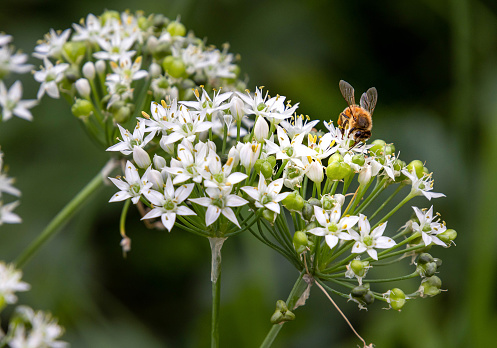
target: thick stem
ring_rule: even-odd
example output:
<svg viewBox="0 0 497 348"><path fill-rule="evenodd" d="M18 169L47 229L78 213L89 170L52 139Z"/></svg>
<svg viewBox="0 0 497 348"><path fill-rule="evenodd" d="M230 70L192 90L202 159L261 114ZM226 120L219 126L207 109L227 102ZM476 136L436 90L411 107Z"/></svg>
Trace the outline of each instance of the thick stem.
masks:
<svg viewBox="0 0 497 348"><path fill-rule="evenodd" d="M210 247L211 245L212 260L211 271L212 293L212 308L211 339L211 348L215 348L219 347L219 317L220 301L221 279L221 249L226 238L209 237Z"/></svg>
<svg viewBox="0 0 497 348"><path fill-rule="evenodd" d="M95 193L102 185L106 176L116 166L117 162L114 160L110 160L96 176L70 201L52 220L41 233L19 256L15 261L15 263L18 268L22 268L39 249L54 235L66 224L77 211L83 207L83 203L89 199L93 193Z"/></svg>

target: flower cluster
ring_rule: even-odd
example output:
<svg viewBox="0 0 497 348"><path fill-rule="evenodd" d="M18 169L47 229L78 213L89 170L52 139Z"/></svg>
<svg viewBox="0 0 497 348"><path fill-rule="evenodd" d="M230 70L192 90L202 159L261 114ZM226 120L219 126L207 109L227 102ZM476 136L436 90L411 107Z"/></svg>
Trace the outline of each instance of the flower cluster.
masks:
<svg viewBox="0 0 497 348"><path fill-rule="evenodd" d="M351 291L347 293L334 292L354 301L363 309L375 299L386 301L392 308L399 309L401 301L393 301L392 296L400 296L400 289L384 294L372 291L366 277L380 260L396 256L415 256L436 244L448 248L456 236L455 230L447 230L443 222L433 220L432 207L427 211L413 207L417 216L392 236L393 227L386 221L401 207L416 196L423 195L430 200L444 194L431 192L433 187L432 175L421 161L403 162L392 145L378 139L369 144L355 142L344 129L334 127L333 122L325 123L326 133L315 128L319 122L295 113L298 105L285 104L285 96L272 97L258 87L254 93L228 92L222 93L216 89L211 96L205 89L193 91L197 101L151 102L150 113L143 112L132 133L121 127L121 140L107 149L133 158L126 161L124 178L110 178L120 191L111 198L110 202L130 200L136 205L149 207L141 210L145 220L158 218L169 232L175 227L209 238L225 238L247 230L261 241L279 252L301 271L313 276L317 281L331 281ZM376 217L405 186L412 187L406 197L380 219ZM422 271L419 260L417 270L410 277L420 276L425 285L426 279L436 277L437 263L431 261L430 272ZM427 290L423 286L417 291L403 299L435 294L435 289ZM382 204L377 204L378 197L392 186L397 187ZM341 182L342 193L336 192Z"/></svg>
<svg viewBox="0 0 497 348"><path fill-rule="evenodd" d="M29 347L52 348L60 348L68 346L65 342L56 340L63 334L63 328L57 324L57 320L53 318L49 313L45 313L41 311L36 312L32 309L26 306L18 306L11 318L7 334L0 330L0 334L2 345L6 345L13 348ZM13 304L17 302L16 292L26 291L30 289L29 285L21 280L22 272L16 269L13 265L0 262L0 312L9 304Z"/></svg>
<svg viewBox="0 0 497 348"><path fill-rule="evenodd" d="M21 223L21 218L16 214L12 211L18 206L19 202L15 201L10 203L4 204L3 199L4 194L6 193L13 196L18 197L22 194L18 189L13 186L14 179L7 176L5 172L5 168L3 164L3 153L4 152L0 151L0 225L6 223L10 224L17 223Z"/></svg>
<svg viewBox="0 0 497 348"><path fill-rule="evenodd" d="M43 62L42 68L34 73L35 80L40 83L38 100L46 94L53 98L65 97L72 106L72 113L81 120L91 135L106 149L117 135L117 124L123 124L130 119L134 122L142 109L153 99L179 98L183 100L195 99L191 89L202 85L207 88L222 87L227 90L244 89L244 83L238 80L239 69L235 62L235 56L228 52L227 44L222 50L209 46L201 39L188 32L179 19L171 20L159 14L146 16L141 12L133 13L127 12L105 11L100 17L90 14L78 24L73 24L73 28L57 31L52 29L35 49L34 56Z"/></svg>

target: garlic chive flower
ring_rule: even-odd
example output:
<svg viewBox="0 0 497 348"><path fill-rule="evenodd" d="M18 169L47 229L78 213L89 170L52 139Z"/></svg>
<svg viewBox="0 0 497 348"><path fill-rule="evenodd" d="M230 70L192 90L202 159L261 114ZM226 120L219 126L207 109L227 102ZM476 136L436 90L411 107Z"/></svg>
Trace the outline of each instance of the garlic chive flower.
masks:
<svg viewBox="0 0 497 348"><path fill-rule="evenodd" d="M64 71L69 68L69 64L63 63L58 63L54 65L47 58L43 58L44 66L42 70L34 72L34 77L36 81L41 83L37 96L38 99L41 99L45 93L45 92L52 98L58 99L60 95L57 83L61 82L64 77Z"/></svg>
<svg viewBox="0 0 497 348"><path fill-rule="evenodd" d="M359 216L351 216L341 217L341 207L339 204L335 204L333 210L329 213L319 206L314 206L314 211L316 219L322 227L317 227L309 230L309 233L319 236L324 236L326 244L332 249L337 245L340 240L351 240L352 238L348 231L355 226L359 219Z"/></svg>
<svg viewBox="0 0 497 348"><path fill-rule="evenodd" d="M162 170L174 175L173 184L178 184L190 179L197 183L202 182L202 177L201 172L205 170L205 167L208 162L209 147L204 143L200 142L196 144L194 150L191 143L186 140L177 146L177 152L178 156L177 159L171 158L170 167L166 167Z"/></svg>
<svg viewBox="0 0 497 348"><path fill-rule="evenodd" d="M350 230L349 233L352 239L356 241L352 248L351 253L360 254L366 251L373 260L378 260L376 248L385 249L390 248L396 245L395 241L389 237L383 236L387 224L386 222L381 224L372 231L371 230L370 224L366 216L362 214L359 214L359 222L358 220L359 234L354 230Z"/></svg>
<svg viewBox="0 0 497 348"><path fill-rule="evenodd" d="M267 154L276 154L276 159L285 160L289 160L299 167L304 169L304 165L301 159L302 157L311 156L315 153L306 146L302 144L305 135L303 133L295 136L291 140L282 127L278 126L277 129L277 133L278 145L272 141L266 139L267 149Z"/></svg>
<svg viewBox="0 0 497 348"><path fill-rule="evenodd" d="M264 175L260 175L258 186L257 188L255 187L247 186L240 188L255 200L255 206L259 208L264 207L280 215L280 207L279 202L286 198L291 192L279 193L283 187L283 178L273 181L267 186L264 177Z"/></svg>
<svg viewBox="0 0 497 348"><path fill-rule="evenodd" d="M4 121L9 120L13 115L26 120L31 121L32 119L32 115L29 109L37 105L37 100L21 100L23 91L22 88L22 83L19 81L14 82L8 91L2 80L0 80L0 118Z"/></svg>
<svg viewBox="0 0 497 348"><path fill-rule="evenodd" d="M125 180L113 178L109 178L121 191L113 195L109 201L109 202L113 202L122 201L131 198L134 205L139 201L142 194L149 189L153 185L148 180L148 172L146 172L141 179L138 172L138 171L134 165L129 161L127 161L125 169Z"/></svg>
<svg viewBox="0 0 497 348"><path fill-rule="evenodd" d="M434 218L433 213L433 206L431 206L430 209L423 211L416 207L412 207L419 221L420 222L413 222L412 225L413 230L421 233L424 244L428 246L432 243L445 247L447 247L446 243L445 243L436 236L446 231L446 227L444 224L437 221L433 221Z"/></svg>
<svg viewBox="0 0 497 348"><path fill-rule="evenodd" d="M161 216L161 220L166 229L170 232L173 227L176 220L176 215L196 215L196 213L186 206L181 204L189 197L195 184L190 184L182 185L175 190L171 178L168 176L163 193L153 190L144 191L143 194L148 201L153 204L153 209L145 215L142 219L149 219Z"/></svg>
<svg viewBox="0 0 497 348"><path fill-rule="evenodd" d="M192 202L208 208L205 215L205 220L206 226L209 226L217 220L221 214L240 228L237 218L231 207L237 207L242 206L248 203L248 201L238 196L231 193L231 189L222 191L217 188L206 188L205 191L209 197L193 198L188 200Z"/></svg>
<svg viewBox="0 0 497 348"><path fill-rule="evenodd" d="M132 134L127 130L122 127L123 126L118 125L121 134L122 140L118 143L109 147L106 151L118 151L125 155L130 155L135 147L143 148L145 146L153 139L155 135L155 131L153 131L146 136L145 135L145 122L138 122Z"/></svg>
<svg viewBox="0 0 497 348"><path fill-rule="evenodd" d="M17 201L10 203L4 205L2 201L0 201L0 225L5 224L3 223L10 224L21 223L22 221L20 217L16 214L12 211L20 204Z"/></svg>
<svg viewBox="0 0 497 348"><path fill-rule="evenodd" d="M58 32L53 29L50 29L49 33L45 35L44 40L38 45L34 48L35 52L33 54L34 57L41 59L51 57L56 59L60 59L62 54L63 47L69 37L71 33L71 29L67 29L62 32Z"/></svg>
<svg viewBox="0 0 497 348"><path fill-rule="evenodd" d="M441 193L430 192L433 188L433 179L431 179L431 175L424 175L419 179L414 169L410 172L404 169L402 172L411 182L412 187L411 190L411 195L415 196L424 195L429 201L433 198L445 197L445 195Z"/></svg>
<svg viewBox="0 0 497 348"><path fill-rule="evenodd" d="M22 276L22 272L16 269L14 265L10 264L5 264L2 260L0 263L0 310L4 303L12 304L17 302L17 296L14 294L17 292L26 291L30 289L30 285L22 281L21 280Z"/></svg>

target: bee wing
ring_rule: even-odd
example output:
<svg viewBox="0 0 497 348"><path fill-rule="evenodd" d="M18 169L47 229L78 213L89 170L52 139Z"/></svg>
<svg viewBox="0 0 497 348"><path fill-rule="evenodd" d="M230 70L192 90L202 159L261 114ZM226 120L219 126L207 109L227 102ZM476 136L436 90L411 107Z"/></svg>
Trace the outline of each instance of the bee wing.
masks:
<svg viewBox="0 0 497 348"><path fill-rule="evenodd" d="M360 101L360 106L365 109L372 115L374 111L377 101L377 91L375 87L372 87L362 94Z"/></svg>
<svg viewBox="0 0 497 348"><path fill-rule="evenodd" d="M354 89L350 84L343 80L340 80L339 85L340 90L342 95L348 104L350 106L355 104Z"/></svg>

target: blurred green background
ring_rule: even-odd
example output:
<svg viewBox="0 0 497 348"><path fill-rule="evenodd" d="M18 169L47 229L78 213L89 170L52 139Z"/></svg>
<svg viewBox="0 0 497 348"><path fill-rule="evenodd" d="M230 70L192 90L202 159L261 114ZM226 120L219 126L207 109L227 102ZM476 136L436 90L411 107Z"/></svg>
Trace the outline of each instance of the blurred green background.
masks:
<svg viewBox="0 0 497 348"><path fill-rule="evenodd" d="M89 13L99 14L108 9L162 13L173 19L179 14L186 27L216 46L229 41L232 52L241 53L241 70L249 76L249 87L264 85L271 91L302 103L298 111L323 120L335 120L345 104L338 90L338 81L345 78L359 93L374 85L380 93L375 115L373 136L394 143L403 160L421 159L434 174L436 192L443 192L448 197L429 202L419 196L411 204L428 207L432 202L451 228L458 230L457 248L431 250L445 262L439 275L447 292L433 298L408 302L403 312L385 311L378 302L366 312L340 298L335 300L364 338L380 347L494 347L497 322L495 295L496 288L497 188L497 5L495 1L448 0L308 1L285 0L269 1L125 1L1 0L0 5L0 30L14 36L14 45L28 53L50 28L65 29ZM76 347L208 347L210 323L210 251L207 241L185 233L148 230L141 225L135 212L128 217L128 233L133 240L132 251L125 260L120 253L118 224L121 205L106 203L116 189L107 186L24 268L24 278L34 289L20 296L20 302L38 309L51 310L68 330L63 338ZM0 260L13 260L30 241L38 235L51 218L97 173L108 157L91 144L63 101L45 98L34 110L35 120L31 123L16 119L0 125L0 143L11 172L23 193L21 205L15 210L24 220L21 225L0 227ZM269 322L276 300L286 298L298 274L286 261L246 234L230 240L224 245L221 326L221 347L257 347L271 326ZM273 347L354 347L359 343L334 308L315 287L306 306L296 311L297 321L286 324ZM24 81L25 98L34 98L38 87L25 76ZM398 225L412 214L406 206L399 215ZM402 283L402 288L415 290L420 282Z"/></svg>

